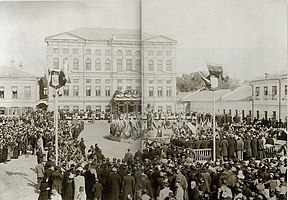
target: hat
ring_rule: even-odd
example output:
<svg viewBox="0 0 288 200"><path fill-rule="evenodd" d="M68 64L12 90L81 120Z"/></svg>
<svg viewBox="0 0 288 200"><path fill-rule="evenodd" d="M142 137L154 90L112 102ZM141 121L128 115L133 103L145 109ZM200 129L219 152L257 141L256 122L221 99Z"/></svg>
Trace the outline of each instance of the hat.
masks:
<svg viewBox="0 0 288 200"><path fill-rule="evenodd" d="M74 174L72 172L69 176L70 179L74 178Z"/></svg>
<svg viewBox="0 0 288 200"><path fill-rule="evenodd" d="M83 171L83 168L81 167L79 167L75 170L78 171Z"/></svg>

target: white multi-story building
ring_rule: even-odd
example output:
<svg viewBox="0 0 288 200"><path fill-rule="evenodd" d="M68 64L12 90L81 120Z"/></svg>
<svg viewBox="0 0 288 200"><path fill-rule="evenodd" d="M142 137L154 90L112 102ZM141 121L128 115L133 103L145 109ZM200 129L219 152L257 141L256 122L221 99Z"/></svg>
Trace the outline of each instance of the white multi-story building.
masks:
<svg viewBox="0 0 288 200"><path fill-rule="evenodd" d="M272 119L277 120L281 119L282 121L287 120L287 74L274 75L270 75L266 74L267 75L263 78L256 79L250 82L253 88L252 93L253 100L252 103L252 111L254 118L261 119L267 119L265 120Z"/></svg>
<svg viewBox="0 0 288 200"><path fill-rule="evenodd" d="M142 94L142 98L129 99L117 102L117 109L123 112L138 110L144 109L149 104L154 105L154 110L171 111L175 111L176 92L175 51L176 41L163 36L154 36L144 33L141 34L139 30L106 29L96 28L80 28L75 30L47 37L45 41L47 44L47 60L48 68L53 69L61 69L67 61L68 65L68 75L71 81L59 91L63 94L59 99L59 105L61 109L110 111L112 104L115 91L128 90L132 90ZM49 91L49 102L53 104L53 92Z"/></svg>
<svg viewBox="0 0 288 200"><path fill-rule="evenodd" d="M5 66L1 66L0 69L0 115L19 115L24 112L29 110L33 110L35 109L39 99L38 77L22 71L21 67Z"/></svg>

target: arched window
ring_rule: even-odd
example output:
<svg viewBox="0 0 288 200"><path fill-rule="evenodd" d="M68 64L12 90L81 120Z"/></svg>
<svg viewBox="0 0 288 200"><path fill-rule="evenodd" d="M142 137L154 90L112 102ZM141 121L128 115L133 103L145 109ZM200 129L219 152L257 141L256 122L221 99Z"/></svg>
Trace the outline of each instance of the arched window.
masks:
<svg viewBox="0 0 288 200"><path fill-rule="evenodd" d="M106 59L105 62L105 70L110 70L110 59Z"/></svg>
<svg viewBox="0 0 288 200"><path fill-rule="evenodd" d="M162 60L158 60L157 65L157 70L159 71L163 71L163 69Z"/></svg>
<svg viewBox="0 0 288 200"><path fill-rule="evenodd" d="M91 59L87 58L85 64L86 62L85 67L86 65L86 70L91 70Z"/></svg>
<svg viewBox="0 0 288 200"><path fill-rule="evenodd" d="M140 56L140 51L138 49L135 53L136 56Z"/></svg>
<svg viewBox="0 0 288 200"><path fill-rule="evenodd" d="M68 72L69 70L69 65L68 58L64 58L63 61L63 67L65 67Z"/></svg>
<svg viewBox="0 0 288 200"><path fill-rule="evenodd" d="M172 71L171 61L169 60L167 60L166 63L166 71Z"/></svg>
<svg viewBox="0 0 288 200"><path fill-rule="evenodd" d="M121 56L122 55L122 51L120 50L118 50L117 53L118 56Z"/></svg>
<svg viewBox="0 0 288 200"><path fill-rule="evenodd" d="M96 59L95 64L95 69L97 70L101 70L101 60L100 59Z"/></svg>
<svg viewBox="0 0 288 200"><path fill-rule="evenodd" d="M74 58L73 61L73 70L79 70L79 60L76 58Z"/></svg>
<svg viewBox="0 0 288 200"><path fill-rule="evenodd" d="M149 60L148 65L148 71L154 71L154 61L153 60Z"/></svg>
<svg viewBox="0 0 288 200"><path fill-rule="evenodd" d="M59 69L59 59L58 58L54 58L53 61L53 68L55 69Z"/></svg>

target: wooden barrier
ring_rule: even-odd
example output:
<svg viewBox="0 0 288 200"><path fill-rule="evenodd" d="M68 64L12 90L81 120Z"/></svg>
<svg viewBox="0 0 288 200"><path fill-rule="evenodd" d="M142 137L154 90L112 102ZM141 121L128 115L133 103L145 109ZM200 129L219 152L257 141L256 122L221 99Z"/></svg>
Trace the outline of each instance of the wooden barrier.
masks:
<svg viewBox="0 0 288 200"><path fill-rule="evenodd" d="M191 149L192 153L193 151L193 156L192 156L194 160L199 161L206 161L211 160L212 156L212 149Z"/></svg>
<svg viewBox="0 0 288 200"><path fill-rule="evenodd" d="M266 147L265 150L265 156L268 158L273 158L274 157L276 153L275 148L274 146L268 146L270 147Z"/></svg>

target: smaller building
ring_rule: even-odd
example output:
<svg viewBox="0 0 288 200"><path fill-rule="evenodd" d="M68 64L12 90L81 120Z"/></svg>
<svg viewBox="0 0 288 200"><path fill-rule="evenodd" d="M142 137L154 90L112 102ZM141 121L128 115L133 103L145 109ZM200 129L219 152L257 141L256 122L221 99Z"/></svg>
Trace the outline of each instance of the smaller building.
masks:
<svg viewBox="0 0 288 200"><path fill-rule="evenodd" d="M213 113L213 91L207 90L198 90L194 92L192 92L186 96L179 99L178 104L179 105L180 104L185 110L181 111L184 112L190 112L209 113ZM223 89L225 90L216 90L215 93L215 101L219 101L221 97L228 94L232 90L228 89ZM219 110L216 104L216 114L218 109L219 114L220 112L220 108Z"/></svg>
<svg viewBox="0 0 288 200"><path fill-rule="evenodd" d="M282 121L287 120L287 74L277 74L271 75L265 74L265 77L262 77L249 82L252 86L252 98L253 96L252 108L253 118L269 120L277 120L281 119Z"/></svg>
<svg viewBox="0 0 288 200"><path fill-rule="evenodd" d="M223 89L215 91L215 114L228 114L231 116L237 116L243 119L244 118L252 115L251 106L252 101L251 90L251 86L248 84L242 84L242 85L233 90L229 89ZM207 113L213 113L213 91L207 90L199 90L181 97L177 102L178 107L181 111L186 113L190 112Z"/></svg>
<svg viewBox="0 0 288 200"><path fill-rule="evenodd" d="M216 103L216 109L217 114L228 114L232 116L237 116L243 119L247 117L251 117L252 115L251 104L252 106L252 97L251 93L252 89L250 85L247 83L245 83L232 90L227 94L221 97L220 98Z"/></svg>
<svg viewBox="0 0 288 200"><path fill-rule="evenodd" d="M24 72L20 67L16 68L17 67L0 66L0 72L1 70L0 77L0 115L19 115L26 111L35 109L39 98L38 77L28 73Z"/></svg>

